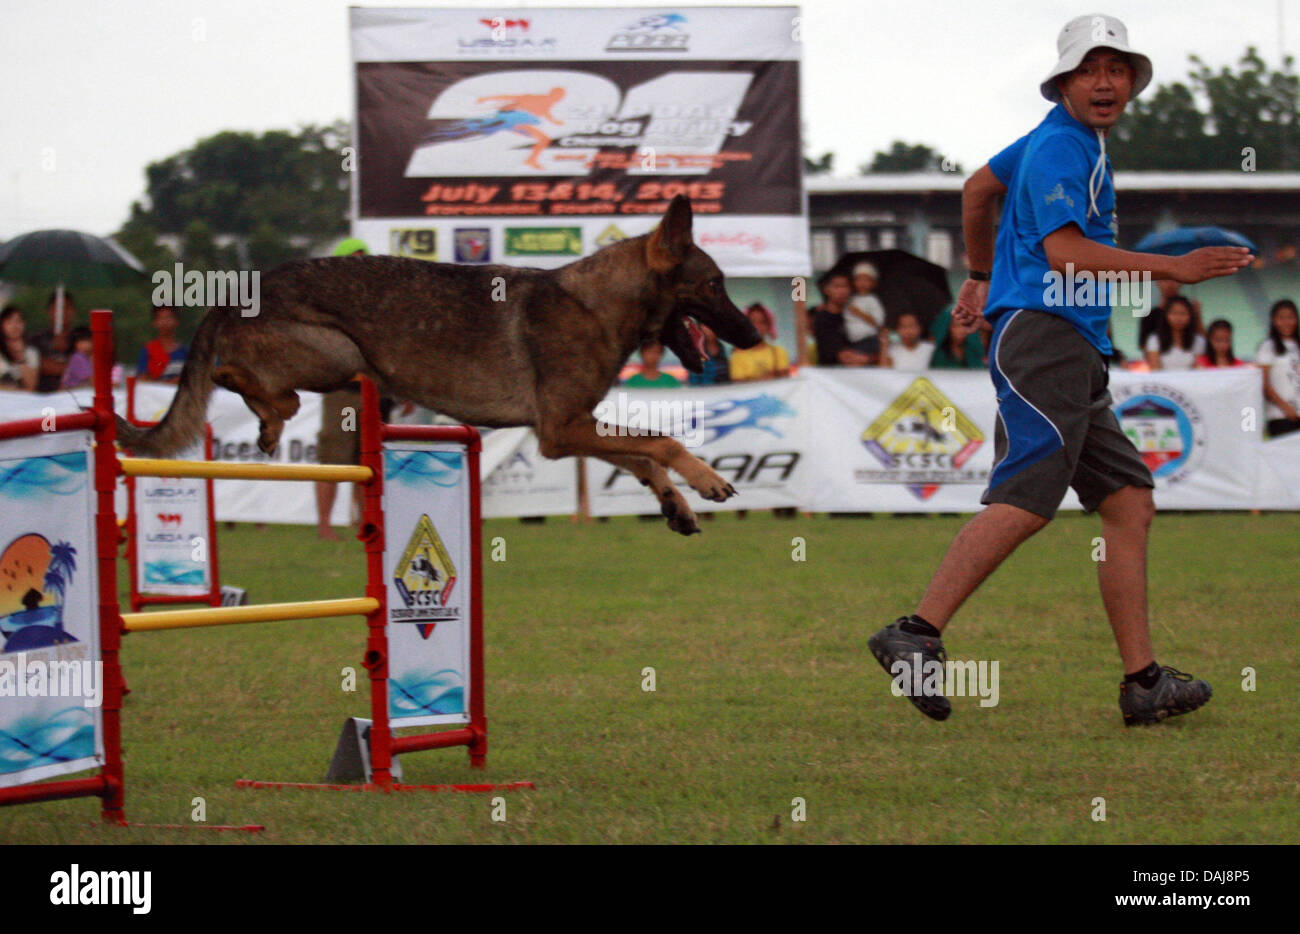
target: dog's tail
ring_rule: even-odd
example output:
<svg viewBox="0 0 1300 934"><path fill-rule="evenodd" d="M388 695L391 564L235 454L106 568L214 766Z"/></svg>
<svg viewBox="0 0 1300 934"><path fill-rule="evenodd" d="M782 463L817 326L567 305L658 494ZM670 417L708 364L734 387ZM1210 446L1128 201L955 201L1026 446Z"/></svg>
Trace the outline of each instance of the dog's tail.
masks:
<svg viewBox="0 0 1300 934"><path fill-rule="evenodd" d="M181 374L177 391L167 412L154 427L143 428L132 425L119 415L116 419L118 441L134 455L145 457L171 457L185 449L201 437L205 421L207 405L214 387L212 379L215 337L223 309L214 307L208 311L197 329Z"/></svg>

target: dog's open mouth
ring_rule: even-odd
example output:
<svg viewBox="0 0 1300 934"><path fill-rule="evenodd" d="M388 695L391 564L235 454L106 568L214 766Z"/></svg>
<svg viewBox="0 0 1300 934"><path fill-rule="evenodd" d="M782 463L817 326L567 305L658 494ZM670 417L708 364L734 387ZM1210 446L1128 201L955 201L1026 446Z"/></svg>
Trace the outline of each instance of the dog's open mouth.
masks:
<svg viewBox="0 0 1300 934"><path fill-rule="evenodd" d="M674 352L688 370L695 373L701 373L706 355L704 348L704 335L696 322L683 312L674 312L667 320L661 333L662 342Z"/></svg>

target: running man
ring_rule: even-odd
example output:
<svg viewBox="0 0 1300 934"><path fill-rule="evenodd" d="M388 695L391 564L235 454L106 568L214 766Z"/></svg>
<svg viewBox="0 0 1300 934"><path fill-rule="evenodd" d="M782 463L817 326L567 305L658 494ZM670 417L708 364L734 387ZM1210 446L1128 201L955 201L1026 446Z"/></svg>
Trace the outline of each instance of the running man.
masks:
<svg viewBox="0 0 1300 934"><path fill-rule="evenodd" d="M1115 197L1105 138L1128 104L1152 80L1151 60L1129 47L1125 25L1111 16L1089 15L1069 21L1058 37L1058 62L1039 89L1055 105L1038 127L994 157L965 182L963 194L963 225L971 274L960 290L955 315L970 324L982 314L993 324L989 363L998 401L994 467L981 501L987 507L964 526L950 546L914 614L899 619L870 638L870 651L891 675L908 672L899 687L912 683L912 665L947 661L941 634L962 603L1018 546L1051 521L1068 488L1075 489L1086 511L1100 513L1106 552L1098 567L1100 591L1124 667L1119 702L1125 725L1148 724L1201 707L1212 696L1208 683L1156 663L1149 635L1146 592L1147 533L1154 514L1152 475L1112 413L1106 361L1112 350L1107 331L1112 310L1105 290L1091 308L1064 303L1048 284L1072 273L1077 278L1112 272L1192 283L1234 273L1253 260L1246 249L1213 246L1175 258L1124 251L1115 247ZM918 676L924 687L908 699L927 716L942 721L951 713L949 701ZM995 243L994 214L997 198L1006 195Z"/></svg>
<svg viewBox="0 0 1300 934"><path fill-rule="evenodd" d="M530 137L533 141L530 154L525 160L526 164L538 170L543 168L538 159L554 140L536 127L545 120L557 125L564 125L551 111L567 94L563 87L553 87L548 94L508 94L479 97L475 103L500 102L496 113L490 116L452 120L434 120L435 126L421 137L417 146L460 141L507 131Z"/></svg>

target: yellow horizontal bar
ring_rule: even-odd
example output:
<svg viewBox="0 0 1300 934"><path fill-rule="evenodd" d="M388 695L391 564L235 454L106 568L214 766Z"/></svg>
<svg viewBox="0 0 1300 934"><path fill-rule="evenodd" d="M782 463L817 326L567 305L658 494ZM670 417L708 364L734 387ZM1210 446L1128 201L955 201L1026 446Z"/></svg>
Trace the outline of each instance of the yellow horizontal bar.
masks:
<svg viewBox="0 0 1300 934"><path fill-rule="evenodd" d="M210 461L190 461L142 458L121 458L120 462L124 473L129 476L174 477L192 477L222 479L289 480L311 480L329 482L368 482L372 476L372 470L366 466L344 465L249 463Z"/></svg>
<svg viewBox="0 0 1300 934"><path fill-rule="evenodd" d="M161 630L300 619L320 618L351 615L366 615L378 609L379 603L376 598L364 597L231 607L221 607L121 614L124 627L129 632Z"/></svg>

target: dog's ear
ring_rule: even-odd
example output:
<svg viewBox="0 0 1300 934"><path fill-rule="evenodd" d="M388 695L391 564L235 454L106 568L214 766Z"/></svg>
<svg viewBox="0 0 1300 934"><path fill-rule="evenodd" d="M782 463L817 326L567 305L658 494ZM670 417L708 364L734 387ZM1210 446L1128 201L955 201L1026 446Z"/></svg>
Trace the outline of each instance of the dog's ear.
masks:
<svg viewBox="0 0 1300 934"><path fill-rule="evenodd" d="M650 269L657 273L667 273L684 261L693 244L692 231L692 213L689 198L680 194L673 199L660 223L652 233L647 244L647 259Z"/></svg>

